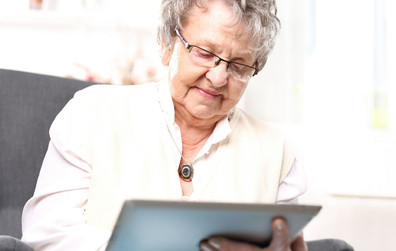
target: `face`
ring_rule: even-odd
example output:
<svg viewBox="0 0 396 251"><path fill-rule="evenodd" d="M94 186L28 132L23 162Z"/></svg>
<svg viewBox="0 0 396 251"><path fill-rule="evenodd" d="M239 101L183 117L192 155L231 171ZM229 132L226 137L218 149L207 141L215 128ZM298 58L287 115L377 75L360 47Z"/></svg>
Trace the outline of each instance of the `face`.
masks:
<svg viewBox="0 0 396 251"><path fill-rule="evenodd" d="M206 120L211 119L217 121L226 116L231 109L238 103L246 88L247 83L237 79L227 73L226 63L222 62L218 65L211 68L199 66L191 60L189 53L177 36L174 41L174 47L170 50L163 47L163 51L162 60L163 64L169 66L169 75L170 89L176 112L196 118ZM230 25L230 20L232 20L232 13L228 6L224 5L221 1L208 1L208 9L194 7L190 16L186 23L180 31L183 36L190 44L199 46L206 49L227 60L242 63L253 66L255 59L253 52L247 49L249 44L249 35L240 35L241 25Z"/></svg>

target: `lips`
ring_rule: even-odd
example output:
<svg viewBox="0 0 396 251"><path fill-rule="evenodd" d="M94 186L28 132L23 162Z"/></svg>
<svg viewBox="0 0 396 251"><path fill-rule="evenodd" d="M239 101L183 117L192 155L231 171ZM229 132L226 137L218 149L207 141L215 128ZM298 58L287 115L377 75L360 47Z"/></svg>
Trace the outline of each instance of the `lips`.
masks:
<svg viewBox="0 0 396 251"><path fill-rule="evenodd" d="M197 88L198 92L203 96L210 98L215 98L220 96L222 95L218 93L218 92L207 89L198 88L197 86Z"/></svg>

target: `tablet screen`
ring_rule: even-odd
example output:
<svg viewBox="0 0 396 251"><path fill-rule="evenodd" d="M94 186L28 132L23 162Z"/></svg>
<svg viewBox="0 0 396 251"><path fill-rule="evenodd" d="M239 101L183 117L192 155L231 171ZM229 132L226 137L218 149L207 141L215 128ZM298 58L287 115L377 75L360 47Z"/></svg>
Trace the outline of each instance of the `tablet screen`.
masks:
<svg viewBox="0 0 396 251"><path fill-rule="evenodd" d="M251 242L262 246L269 242L272 235L271 222L277 215L285 218L289 227L290 238L294 240L301 232L305 226L320 210L321 206L303 205L249 204L173 201L128 200L124 204L107 247L108 251L141 250L170 250L174 251L199 250L200 241L214 235L220 235L232 239Z"/></svg>

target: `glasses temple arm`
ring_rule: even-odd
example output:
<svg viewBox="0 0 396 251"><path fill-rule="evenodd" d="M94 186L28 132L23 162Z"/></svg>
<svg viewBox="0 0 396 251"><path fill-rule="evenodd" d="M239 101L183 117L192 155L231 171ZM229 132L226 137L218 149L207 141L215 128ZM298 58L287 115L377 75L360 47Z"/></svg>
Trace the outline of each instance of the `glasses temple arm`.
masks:
<svg viewBox="0 0 396 251"><path fill-rule="evenodd" d="M191 48L191 46L184 38L180 33L178 28L175 28L175 31L177 35L180 39L186 48L190 50Z"/></svg>

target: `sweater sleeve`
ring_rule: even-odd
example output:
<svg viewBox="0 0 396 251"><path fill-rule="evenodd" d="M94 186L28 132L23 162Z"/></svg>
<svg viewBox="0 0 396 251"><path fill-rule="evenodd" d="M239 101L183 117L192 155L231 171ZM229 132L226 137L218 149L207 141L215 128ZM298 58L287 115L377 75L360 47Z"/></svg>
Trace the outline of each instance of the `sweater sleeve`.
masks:
<svg viewBox="0 0 396 251"><path fill-rule="evenodd" d="M301 163L297 158L295 160L289 172L282 182L279 186L277 197L277 202L275 203L282 204L298 204L298 197L305 193L307 189L307 183L305 171Z"/></svg>
<svg viewBox="0 0 396 251"><path fill-rule="evenodd" d="M91 175L91 166L83 144L87 126L84 120L85 113L81 109L86 101L77 95L62 111L55 120L50 130L51 140L43 162L33 197L27 202L24 208L22 218L23 241L36 250L104 250L112 233L87 225L84 213L87 202Z"/></svg>

